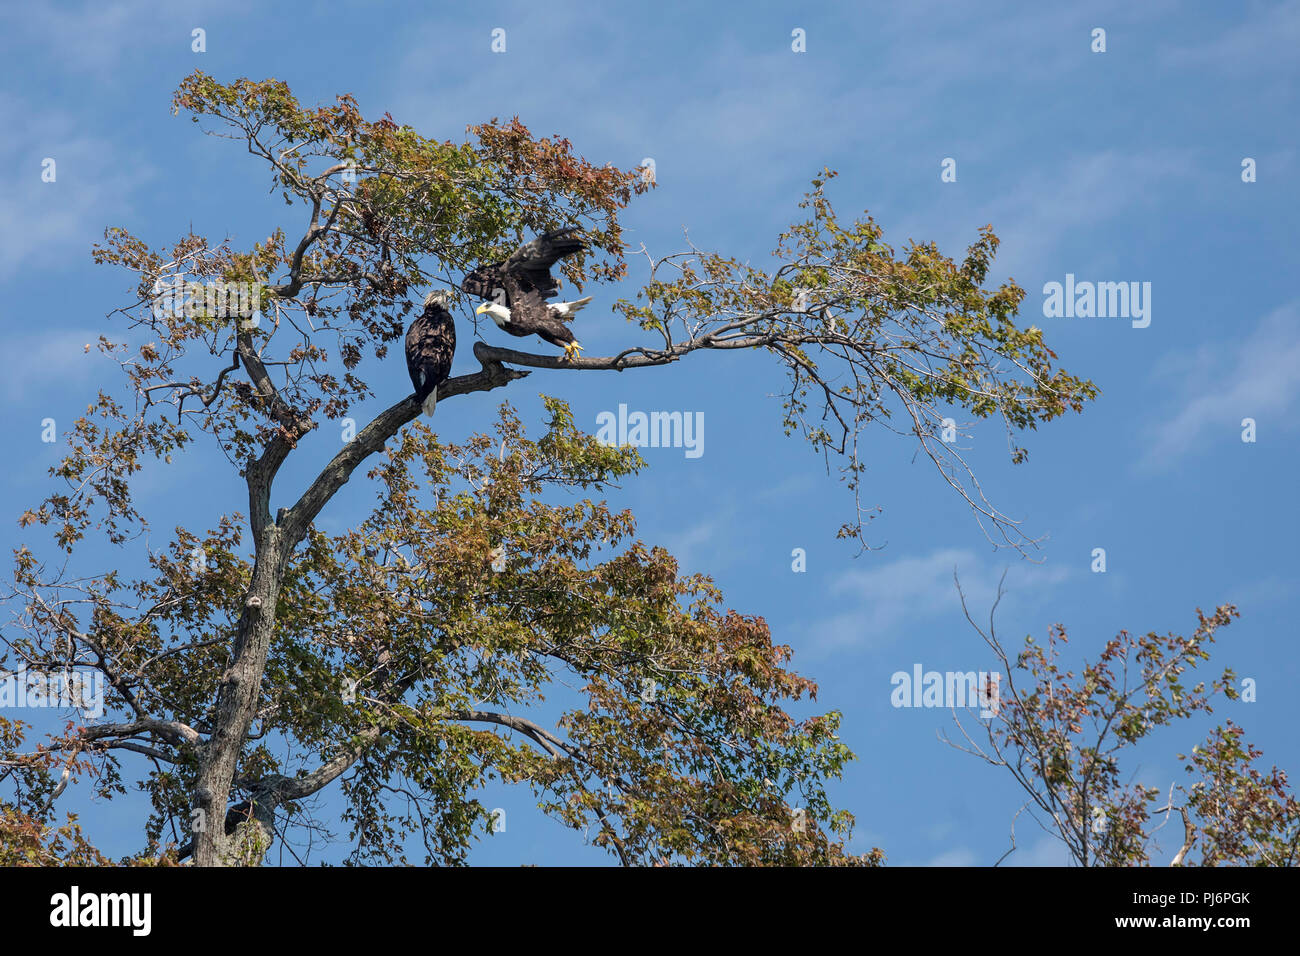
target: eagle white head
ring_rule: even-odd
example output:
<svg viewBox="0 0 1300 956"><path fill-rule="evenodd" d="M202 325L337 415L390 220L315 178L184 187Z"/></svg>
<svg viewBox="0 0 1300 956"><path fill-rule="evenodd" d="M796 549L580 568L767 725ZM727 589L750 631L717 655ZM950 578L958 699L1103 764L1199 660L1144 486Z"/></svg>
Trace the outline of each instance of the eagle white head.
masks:
<svg viewBox="0 0 1300 956"><path fill-rule="evenodd" d="M445 308L451 303L451 294L448 290L442 289L435 289L426 296L423 305L424 309L435 304Z"/></svg>
<svg viewBox="0 0 1300 956"><path fill-rule="evenodd" d="M503 327L510 322L511 316L510 309L493 301L479 306L475 311L475 315L482 314L488 314L499 327Z"/></svg>

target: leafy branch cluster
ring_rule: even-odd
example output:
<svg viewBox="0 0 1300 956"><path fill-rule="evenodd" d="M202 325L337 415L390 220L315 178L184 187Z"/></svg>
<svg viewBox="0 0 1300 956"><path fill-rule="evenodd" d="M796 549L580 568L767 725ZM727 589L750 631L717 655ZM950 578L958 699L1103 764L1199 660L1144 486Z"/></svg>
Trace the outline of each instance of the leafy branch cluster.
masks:
<svg viewBox="0 0 1300 956"><path fill-rule="evenodd" d="M1120 633L1077 673L1060 664L1069 637L1059 624L1053 627L1044 645L1027 636L1023 648L1012 657L997 635L991 610L987 625L976 624L967 610L967 619L989 646L1006 675L999 683L997 714L986 724L981 744L957 721L965 742L957 747L1007 771L1029 798L1025 808L1042 829L1058 837L1079 866L1128 866L1149 864L1157 836L1177 810L1183 827L1172 864L1291 866L1300 860L1300 807L1284 773L1275 767L1266 773L1251 766L1262 752L1241 742L1242 729L1228 721L1182 759L1192 782L1162 788L1125 781L1122 758L1159 729L1213 710L1212 697L1239 698L1231 668L1210 682L1187 683L1187 673L1208 659L1218 631L1239 615L1234 606L1223 605L1207 616L1197 609L1197 627L1189 636Z"/></svg>

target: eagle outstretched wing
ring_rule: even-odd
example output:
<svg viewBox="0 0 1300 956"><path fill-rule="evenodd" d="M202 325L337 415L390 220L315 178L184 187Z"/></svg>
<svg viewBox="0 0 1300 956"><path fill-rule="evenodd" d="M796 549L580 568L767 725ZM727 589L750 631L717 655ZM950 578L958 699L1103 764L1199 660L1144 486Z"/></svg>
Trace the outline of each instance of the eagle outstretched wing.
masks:
<svg viewBox="0 0 1300 956"><path fill-rule="evenodd" d="M520 307L520 300L533 297L543 310L545 301L558 294L558 283L549 270L556 262L583 249L586 243L574 236L580 227L571 226L549 231L522 245L504 261L476 268L465 276L461 284L462 291L480 299L495 301L513 311ZM523 307L530 313L538 306L529 304Z"/></svg>

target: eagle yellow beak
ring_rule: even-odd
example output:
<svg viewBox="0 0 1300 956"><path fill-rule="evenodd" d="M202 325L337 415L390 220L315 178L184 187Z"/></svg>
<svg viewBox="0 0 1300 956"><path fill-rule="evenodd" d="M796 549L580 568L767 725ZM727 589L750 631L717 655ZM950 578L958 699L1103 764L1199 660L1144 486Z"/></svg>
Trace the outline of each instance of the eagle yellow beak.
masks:
<svg viewBox="0 0 1300 956"><path fill-rule="evenodd" d="M488 308L488 304L484 304L475 309L475 314L477 315L486 312Z"/></svg>

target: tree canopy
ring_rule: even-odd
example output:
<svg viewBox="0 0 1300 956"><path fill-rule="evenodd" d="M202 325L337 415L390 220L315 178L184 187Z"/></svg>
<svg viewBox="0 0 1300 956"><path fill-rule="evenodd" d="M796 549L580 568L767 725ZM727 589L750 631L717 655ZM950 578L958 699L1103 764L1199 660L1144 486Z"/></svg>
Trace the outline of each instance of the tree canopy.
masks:
<svg viewBox="0 0 1300 956"><path fill-rule="evenodd" d="M959 262L920 242L895 252L870 216L843 223L827 197L834 172L819 174L765 268L695 247L662 256L625 247L619 214L653 183L638 171L587 162L562 138L535 137L517 118L471 127L464 143L432 140L387 116L366 121L352 97L307 108L279 80L222 82L197 71L179 86L173 104L208 132L246 147L299 223L245 249L189 233L162 248L112 227L94 258L133 275L134 301L109 315L127 328L97 344L121 366L122 385L101 390L72 429L53 493L22 516L71 557L90 533L131 551L149 520L132 487L146 460L219 453L247 488L248 513L204 516L147 556L148 574L74 570L31 545L16 552L14 595L23 628L0 649L0 663L42 672L89 666L105 676L110 720L70 726L31 746L24 723L0 718L7 796L0 822L20 859L92 860L98 853L56 803L68 782L89 775L105 796L124 794L128 778L147 792L154 808L137 862L260 863L273 841L315 826L306 801L331 784L344 796L352 861L401 861L407 837L420 839L429 862L459 863L492 820L475 793L489 779L531 787L543 809L626 863L880 863L882 852L849 853L850 815L833 807L825 789L853 755L837 737L838 715L791 716L817 693L760 617L731 610L709 578L681 575L671 554L638 541L632 516L596 497L644 465L632 448L609 448L579 430L562 398L547 398L540 434L505 403L479 433L451 440L432 431L412 396L377 414L300 488L287 487L280 469L307 434L371 398L374 375L396 375L388 346L402 335L424 288L446 284L548 228L580 225L589 251L564 261L564 277L577 286L621 280L645 259L643 286L615 307L628 320L628 345L616 355L572 361L474 342L479 369L445 382L438 399L509 386L535 369L630 370L676 363L697 352L738 349L773 357L788 374L783 423L838 467L854 502L841 532L867 546L860 452L873 424L916 442L995 542L1025 549L1034 541L986 498L944 427L956 415L1003 420L1014 462L1027 455L1017 436L1090 401L1096 386L1059 368L1041 330L1015 322L1023 291L1012 282L985 287L998 240L986 227ZM375 506L350 532L327 536L314 522L363 465ZM260 312L230 315L224 295L162 295L185 284L249 291Z"/></svg>

